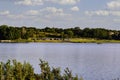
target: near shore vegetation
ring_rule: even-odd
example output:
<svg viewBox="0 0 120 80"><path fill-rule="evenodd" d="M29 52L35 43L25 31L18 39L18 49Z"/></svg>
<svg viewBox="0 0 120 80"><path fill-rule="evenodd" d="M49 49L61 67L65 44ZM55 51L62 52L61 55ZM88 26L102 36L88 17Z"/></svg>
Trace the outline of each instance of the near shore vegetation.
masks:
<svg viewBox="0 0 120 80"><path fill-rule="evenodd" d="M17 60L10 61L12 60L9 60L5 63L1 62L0 65L0 80L83 80L82 76L81 78L78 78L78 76L73 76L72 72L67 68L63 71L65 72L63 73L62 74L60 68L56 68L52 67L52 69L49 65L48 62L40 60L40 64L39 64L41 72L38 74L34 72L34 69L31 64L30 64L26 62L23 63L19 62L15 61Z"/></svg>

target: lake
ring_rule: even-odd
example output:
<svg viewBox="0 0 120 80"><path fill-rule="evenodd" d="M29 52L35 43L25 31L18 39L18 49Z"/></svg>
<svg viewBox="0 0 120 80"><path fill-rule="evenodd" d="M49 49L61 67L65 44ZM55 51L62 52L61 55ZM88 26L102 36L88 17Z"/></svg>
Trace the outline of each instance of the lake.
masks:
<svg viewBox="0 0 120 80"><path fill-rule="evenodd" d="M67 67L69 67L70 71L71 69L74 75L78 74L78 76L82 76L84 79L85 80L111 80L115 78L120 78L120 44L114 43L99 44L91 43L0 43L0 61L6 62L9 59L14 60L12 59L16 59L18 61L22 62L26 61L31 63L35 69L36 74L37 73L40 73L39 65L38 64L40 63L39 60L40 59L48 61L51 67L61 67L62 71Z"/></svg>

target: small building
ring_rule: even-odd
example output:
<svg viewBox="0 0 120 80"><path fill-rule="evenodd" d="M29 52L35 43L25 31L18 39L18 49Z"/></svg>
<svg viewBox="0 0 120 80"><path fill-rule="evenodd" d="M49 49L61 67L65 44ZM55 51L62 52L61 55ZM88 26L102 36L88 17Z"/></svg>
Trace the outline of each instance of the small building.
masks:
<svg viewBox="0 0 120 80"><path fill-rule="evenodd" d="M109 32L109 35L114 35L116 33L112 32Z"/></svg>
<svg viewBox="0 0 120 80"><path fill-rule="evenodd" d="M13 41L9 40L1 40L0 42L3 43L9 43Z"/></svg>

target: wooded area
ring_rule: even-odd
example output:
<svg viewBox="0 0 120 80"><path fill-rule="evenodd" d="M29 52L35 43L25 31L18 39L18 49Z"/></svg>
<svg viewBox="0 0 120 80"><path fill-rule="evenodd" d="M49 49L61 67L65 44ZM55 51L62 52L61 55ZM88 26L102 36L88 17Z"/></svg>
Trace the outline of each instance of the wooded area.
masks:
<svg viewBox="0 0 120 80"><path fill-rule="evenodd" d="M0 40L9 40L24 39L38 39L36 40L47 38L65 39L70 38L89 38L100 39L115 40L120 40L120 31L114 30L110 30L102 28L88 28L80 29L80 27L69 28L65 29L59 28L54 28L46 27L42 29L38 29L34 27L24 27L26 26L21 27L17 27L5 25L1 25L0 28Z"/></svg>

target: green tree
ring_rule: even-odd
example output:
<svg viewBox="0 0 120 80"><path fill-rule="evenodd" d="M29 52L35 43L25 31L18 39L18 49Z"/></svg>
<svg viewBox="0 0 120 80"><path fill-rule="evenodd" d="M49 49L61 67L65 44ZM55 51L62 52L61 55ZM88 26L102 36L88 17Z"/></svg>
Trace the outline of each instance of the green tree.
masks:
<svg viewBox="0 0 120 80"><path fill-rule="evenodd" d="M67 31L68 37L68 38L72 38L74 34L72 34L74 33L70 30Z"/></svg>
<svg viewBox="0 0 120 80"><path fill-rule="evenodd" d="M7 30L8 26L6 25L1 25L0 28L0 39L2 40L6 40L7 38Z"/></svg>

